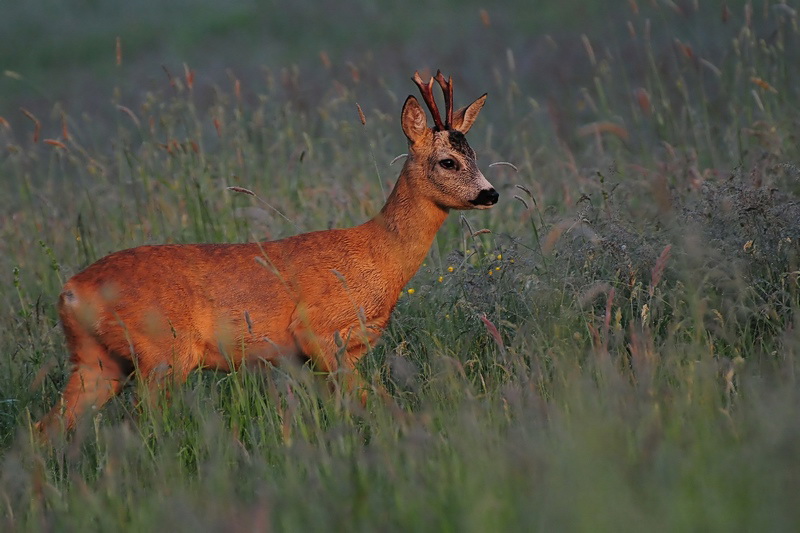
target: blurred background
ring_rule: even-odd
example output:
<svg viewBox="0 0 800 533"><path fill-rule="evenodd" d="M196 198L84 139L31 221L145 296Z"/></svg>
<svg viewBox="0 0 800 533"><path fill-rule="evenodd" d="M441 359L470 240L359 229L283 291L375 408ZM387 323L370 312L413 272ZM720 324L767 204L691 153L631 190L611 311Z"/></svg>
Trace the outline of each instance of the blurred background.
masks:
<svg viewBox="0 0 800 533"><path fill-rule="evenodd" d="M338 85L348 88L347 99L397 113L397 102L414 88L408 79L415 70L434 72L438 67L455 78L459 103L489 91L489 115L520 121L534 110L528 104L516 109L513 116L501 112L509 85L519 94L551 107L551 119L569 121L582 110L591 119L583 94L602 81L612 61L623 62L625 78L606 88L630 100L630 92L654 75L675 76L683 66L675 53L681 43L690 43L702 58L721 69L730 57L729 43L750 15L765 39L775 28L766 20L775 9L757 2L746 16L744 1L717 2L644 0L531 2L512 0L494 5L472 0L379 5L365 0L283 2L246 0L182 0L129 2L77 0L34 0L27 2L6 2L0 23L3 45L0 51L0 115L16 128L28 122L20 107L43 119L43 128L51 127L46 118L58 102L60 110L76 116L85 113L107 118L116 114L115 103L136 110L148 91L163 90L170 76L183 77L185 67L193 71L197 103L208 105L214 100L214 90L231 91L235 80L240 80L243 96L253 102L271 81L283 82L286 97L302 107L314 107Z"/></svg>
<svg viewBox="0 0 800 533"><path fill-rule="evenodd" d="M249 82L250 91L257 91L262 72L294 67L302 69L304 97L320 89L314 83L338 80L348 84L353 70L359 69L361 81L384 80L392 89L405 91L406 79L415 69L438 68L455 73L466 90L477 84L483 85L500 73L506 74L513 56L513 71L526 83L539 79L538 85L527 88L541 94L555 82L566 82L575 77L572 55L581 51L580 34L601 35L632 14L629 2L562 2L533 7L527 2L511 1L492 7L476 1L423 3L417 2L380 6L368 1L318 2L283 2L240 0L225 2L184 0L128 2L64 1L37 0L6 5L0 28L4 42L0 57L5 74L2 84L3 115L9 115L15 104L36 105L63 101L75 109L109 100L108 87L114 85L142 90L158 87L166 79L161 65L178 74L185 63L197 72L197 85L225 84L231 74ZM676 17L680 14L666 10L658 16ZM114 51L118 37L121 44L121 57Z"/></svg>

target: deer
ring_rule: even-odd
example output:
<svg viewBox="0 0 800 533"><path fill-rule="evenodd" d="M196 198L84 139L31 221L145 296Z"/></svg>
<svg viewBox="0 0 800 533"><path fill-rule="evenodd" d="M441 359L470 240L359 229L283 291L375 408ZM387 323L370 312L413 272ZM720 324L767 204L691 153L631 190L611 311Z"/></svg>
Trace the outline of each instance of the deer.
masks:
<svg viewBox="0 0 800 533"><path fill-rule="evenodd" d="M453 111L453 80L438 72L425 83L416 71L413 78L435 124L430 128L425 111L414 96L409 94L401 110L401 125L408 142L408 153L398 179L378 215L356 227L309 232L274 241L219 244L173 244L145 245L111 253L77 273L64 284L57 303L71 368L60 401L35 425L42 434L71 430L88 411L97 411L133 378L152 384L167 376L180 385L195 368L229 371L252 362L279 364L286 357L301 357L322 373L344 375L344 388L357 394L365 406L367 389L355 365L382 336L402 291L426 258L435 236L451 210L489 209L497 203L499 194L478 168L475 153L465 138L486 102L487 93L461 109ZM434 79L444 93L445 115L442 119L433 94Z"/></svg>

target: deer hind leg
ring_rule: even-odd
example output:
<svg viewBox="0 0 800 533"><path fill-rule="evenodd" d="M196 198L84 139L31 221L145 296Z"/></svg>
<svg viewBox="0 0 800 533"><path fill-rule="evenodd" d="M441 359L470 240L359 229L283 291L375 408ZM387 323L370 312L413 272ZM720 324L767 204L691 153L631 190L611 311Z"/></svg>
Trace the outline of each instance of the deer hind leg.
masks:
<svg viewBox="0 0 800 533"><path fill-rule="evenodd" d="M161 413L165 404L170 402L173 390L185 383L189 374L197 365L198 357L191 350L191 344L186 339L170 340L154 340L146 335L136 334L131 334L131 342L135 349L135 370L137 379L143 386L137 393L137 406L146 406L154 413Z"/></svg>
<svg viewBox="0 0 800 533"><path fill-rule="evenodd" d="M98 409L114 396L120 392L132 369L130 362L115 354L90 334L75 321L62 316L62 320L73 367L60 401L51 410L37 425L38 429L46 433L58 431L62 425L65 430L71 430L86 411L92 409Z"/></svg>

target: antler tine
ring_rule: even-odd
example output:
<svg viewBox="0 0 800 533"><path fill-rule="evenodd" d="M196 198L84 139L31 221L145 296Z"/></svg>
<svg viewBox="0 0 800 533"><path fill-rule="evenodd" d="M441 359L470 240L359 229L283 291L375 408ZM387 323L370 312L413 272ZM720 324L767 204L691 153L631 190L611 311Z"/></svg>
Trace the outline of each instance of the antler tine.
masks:
<svg viewBox="0 0 800 533"><path fill-rule="evenodd" d="M451 75L446 81L441 71L437 71L436 80L442 89L445 98L446 128L449 129L452 127L453 111L453 83Z"/></svg>
<svg viewBox="0 0 800 533"><path fill-rule="evenodd" d="M418 72L417 71L412 79L420 89L421 94L433 117L435 125L438 130L443 131L447 129L445 125L442 122L440 114L432 92L432 89L434 81L432 77L427 84L423 82Z"/></svg>

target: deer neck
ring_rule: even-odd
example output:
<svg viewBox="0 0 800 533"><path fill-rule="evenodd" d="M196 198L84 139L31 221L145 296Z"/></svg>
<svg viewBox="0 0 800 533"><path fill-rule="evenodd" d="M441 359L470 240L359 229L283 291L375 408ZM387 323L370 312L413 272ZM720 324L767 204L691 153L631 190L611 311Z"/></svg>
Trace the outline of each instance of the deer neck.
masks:
<svg viewBox="0 0 800 533"><path fill-rule="evenodd" d="M450 211L417 192L413 184L412 171L407 161L386 203L379 214L371 222L377 226L388 242L393 258L400 263L403 287L417 271L427 255L436 234Z"/></svg>

